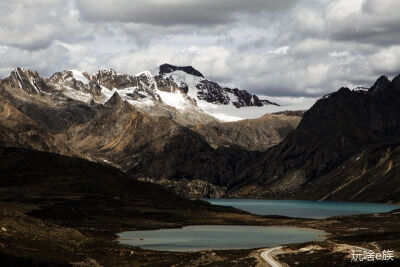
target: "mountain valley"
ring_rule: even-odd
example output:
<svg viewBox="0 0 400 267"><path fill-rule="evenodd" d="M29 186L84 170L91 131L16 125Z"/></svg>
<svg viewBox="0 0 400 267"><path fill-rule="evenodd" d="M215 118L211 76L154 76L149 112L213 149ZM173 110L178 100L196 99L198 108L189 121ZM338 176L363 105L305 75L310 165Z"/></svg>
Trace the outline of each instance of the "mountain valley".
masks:
<svg viewBox="0 0 400 267"><path fill-rule="evenodd" d="M399 76L390 81L383 76L369 89L352 90L345 88L322 98L309 111L287 111L268 114L256 119L249 119L232 122L222 122L202 108L200 104L211 106L229 106L235 109L251 108L256 109L275 104L244 91L223 87L207 79L193 67L181 67L165 64L160 66L157 76L147 72L134 75L117 73L113 71L99 71L92 75L75 71L58 72L47 79L32 71L17 68L10 76L1 81L2 134L0 139L3 146L28 148L82 158L116 167L132 176L166 186L196 197L208 196L221 197L283 198L395 202L399 201L398 157L399 109L397 104L400 100ZM390 182L393 190L385 194L385 189ZM382 194L374 195L370 190L380 190Z"/></svg>

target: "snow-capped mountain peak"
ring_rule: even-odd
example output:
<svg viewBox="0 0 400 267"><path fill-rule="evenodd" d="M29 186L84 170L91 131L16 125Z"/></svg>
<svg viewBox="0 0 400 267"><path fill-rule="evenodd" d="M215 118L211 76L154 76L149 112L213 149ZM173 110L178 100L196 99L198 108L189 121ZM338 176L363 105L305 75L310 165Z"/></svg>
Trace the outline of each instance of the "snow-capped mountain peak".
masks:
<svg viewBox="0 0 400 267"><path fill-rule="evenodd" d="M70 72L71 72L74 79L81 82L85 84L88 84L90 80L89 80L90 78L88 74L86 72L82 72L77 70L70 70Z"/></svg>
<svg viewBox="0 0 400 267"><path fill-rule="evenodd" d="M187 87L187 94L197 101L203 101L214 104L229 105L233 105L237 108L248 106L262 106L267 104L278 105L268 101L262 101L255 95L250 94L245 90L240 90L236 88L232 89L231 88L223 87L216 82L207 79L198 71L191 66L179 67L167 64L160 65L159 76L171 79L180 87L183 88Z"/></svg>
<svg viewBox="0 0 400 267"><path fill-rule="evenodd" d="M268 112L263 106L278 105L267 100L260 100L257 96L250 93L245 90L233 89L222 86L216 82L206 78L201 72L190 66L181 67L168 64L164 64L159 67L159 73L154 75L147 71L135 74L119 73L111 69L98 71L92 74L76 70L68 70L54 73L49 79L40 78L39 74L27 70L17 69L6 79L12 87L21 88L31 94L49 94L68 98L88 103L104 104L117 92L121 99L126 101L140 110L159 116L172 116L184 121L188 120L192 122L206 122L217 118L223 120L235 120L248 117L248 114L256 114L249 117L258 117Z"/></svg>
<svg viewBox="0 0 400 267"><path fill-rule="evenodd" d="M4 83L12 87L19 88L26 92L30 95L44 94L49 92L50 88L48 86L45 82L43 78L41 78L39 74L28 69L20 68L19 67L12 71L10 75L1 82Z"/></svg>

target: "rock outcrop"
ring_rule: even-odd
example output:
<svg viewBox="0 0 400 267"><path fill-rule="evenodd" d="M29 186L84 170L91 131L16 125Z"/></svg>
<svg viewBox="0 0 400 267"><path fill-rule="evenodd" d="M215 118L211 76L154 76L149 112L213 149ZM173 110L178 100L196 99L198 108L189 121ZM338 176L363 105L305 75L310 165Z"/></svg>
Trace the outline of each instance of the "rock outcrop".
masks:
<svg viewBox="0 0 400 267"><path fill-rule="evenodd" d="M227 188L224 186L217 186L213 184L203 180L197 179L191 180L183 179L175 180L163 178L162 179L146 178L139 178L140 181L149 182L157 184L162 186L168 189L178 195L189 198L223 198L227 192Z"/></svg>

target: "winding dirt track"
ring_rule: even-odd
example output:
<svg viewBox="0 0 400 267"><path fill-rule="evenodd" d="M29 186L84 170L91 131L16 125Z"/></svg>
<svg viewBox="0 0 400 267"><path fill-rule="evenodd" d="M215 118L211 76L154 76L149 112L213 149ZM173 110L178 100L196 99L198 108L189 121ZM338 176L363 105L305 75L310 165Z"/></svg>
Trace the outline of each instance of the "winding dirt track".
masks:
<svg viewBox="0 0 400 267"><path fill-rule="evenodd" d="M278 246L280 247L274 247L266 249L261 253L261 258L265 260L270 266L275 267L282 267L283 265L279 262L272 258L271 253L272 252L276 250L278 250L282 248L282 246Z"/></svg>
<svg viewBox="0 0 400 267"><path fill-rule="evenodd" d="M273 247L265 249L260 255L263 260L271 266L274 267L282 267L287 266L274 259L271 254L274 252L283 248L282 246L277 246L279 247ZM340 244L347 247L347 249L352 249L365 251L369 251L369 249L362 247L344 244ZM275 255L282 254L280 253L276 253Z"/></svg>

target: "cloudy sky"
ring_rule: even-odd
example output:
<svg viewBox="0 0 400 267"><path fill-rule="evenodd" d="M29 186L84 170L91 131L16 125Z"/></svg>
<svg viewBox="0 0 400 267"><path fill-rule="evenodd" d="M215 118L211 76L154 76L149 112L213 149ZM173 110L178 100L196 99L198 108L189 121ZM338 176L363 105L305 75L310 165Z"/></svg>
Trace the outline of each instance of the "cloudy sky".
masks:
<svg viewBox="0 0 400 267"><path fill-rule="evenodd" d="M45 77L58 70L77 69L91 72L105 68L112 68L120 72L136 73L145 70L153 70L159 65L166 62L177 65L192 65L206 76L224 84L242 88L258 94L279 97L318 97L344 86L368 86L383 73L391 78L400 72L400 0L273 0L111 0L0 0L0 77L6 77L14 67L20 66L39 71Z"/></svg>

